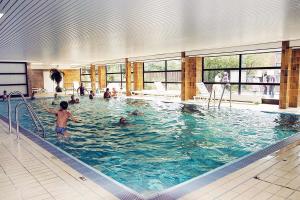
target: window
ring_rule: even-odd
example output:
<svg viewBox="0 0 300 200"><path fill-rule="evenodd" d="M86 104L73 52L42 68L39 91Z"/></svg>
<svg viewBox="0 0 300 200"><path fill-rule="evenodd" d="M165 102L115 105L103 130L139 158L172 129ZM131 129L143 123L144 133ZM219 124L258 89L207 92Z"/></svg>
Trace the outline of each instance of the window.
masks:
<svg viewBox="0 0 300 200"><path fill-rule="evenodd" d="M106 71L107 69L106 78L107 85L110 83L118 83L120 86L120 88L126 88L126 65L124 64L108 64L110 65L106 65ZM132 73L131 78L132 78L131 83L133 83L133 70L132 66L131 64L131 69Z"/></svg>
<svg viewBox="0 0 300 200"><path fill-rule="evenodd" d="M268 52L264 53L254 53L235 55L212 57L204 57L203 76L203 81L207 84L212 84L228 82L232 84L232 86L237 87L237 93L241 94L252 95L257 95L272 98L278 99L279 97L280 74L281 58L281 52Z"/></svg>
<svg viewBox="0 0 300 200"><path fill-rule="evenodd" d="M167 91L168 90L180 90L181 80L181 61L179 60L164 60L166 61L162 61L146 62L144 64L144 89L149 90L153 90L157 89L155 86L154 82L161 82Z"/></svg>

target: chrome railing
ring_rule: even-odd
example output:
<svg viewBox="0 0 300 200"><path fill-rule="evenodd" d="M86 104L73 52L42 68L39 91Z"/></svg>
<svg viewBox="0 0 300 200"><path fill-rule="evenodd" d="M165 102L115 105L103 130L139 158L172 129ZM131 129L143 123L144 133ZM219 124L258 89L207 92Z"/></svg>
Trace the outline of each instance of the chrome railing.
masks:
<svg viewBox="0 0 300 200"><path fill-rule="evenodd" d="M232 89L230 84L228 83L224 84L224 85L220 99L219 98L218 108L220 108L222 100L223 100L224 94L226 89L229 88L230 94L229 103L230 101L230 106L231 108L232 94ZM216 92L214 88L213 88L210 94L208 102L208 110L210 107L210 103L212 99L212 93L213 95L214 105L215 107L216 93Z"/></svg>
<svg viewBox="0 0 300 200"><path fill-rule="evenodd" d="M12 131L12 126L11 101L11 96L14 95L20 95L23 101L18 103L15 108L15 116L17 125L16 129L17 133L18 136L19 130L19 121L18 110L21 105L25 105L33 121L36 128L39 133L41 132L42 133L42 137L45 137L45 130L40 120L37 115L34 111L30 104L28 104L24 96L21 92L17 91L14 91L10 93L8 97L8 109L9 127L9 133L13 132Z"/></svg>

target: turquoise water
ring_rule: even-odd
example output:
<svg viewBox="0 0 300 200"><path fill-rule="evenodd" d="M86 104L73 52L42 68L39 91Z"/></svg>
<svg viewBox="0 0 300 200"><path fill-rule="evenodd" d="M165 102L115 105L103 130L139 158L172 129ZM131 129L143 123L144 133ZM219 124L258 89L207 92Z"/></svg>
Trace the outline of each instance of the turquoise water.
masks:
<svg viewBox="0 0 300 200"><path fill-rule="evenodd" d="M205 110L193 105L186 105L175 103L164 103L160 102L126 99L112 99L108 101L101 99L90 100L86 98L81 98L81 103L68 106L74 115L80 119L81 123L74 123L70 122L68 130L72 135L69 142L59 142L54 131L55 116L47 113L43 110L41 105L45 103L51 107L51 99L39 99L31 102L45 126L48 134L47 140L67 152L105 174L133 189L143 194L151 194L178 184L205 173L248 154L259 150L269 145L277 142L300 131L300 117L295 115L273 114L254 111L237 109ZM26 113L21 118L23 127L32 129L32 123ZM121 116L126 117L129 123L127 126L119 126L118 121ZM0 103L0 113L7 115L6 103ZM145 114L141 116L133 116L129 114L136 109Z"/></svg>

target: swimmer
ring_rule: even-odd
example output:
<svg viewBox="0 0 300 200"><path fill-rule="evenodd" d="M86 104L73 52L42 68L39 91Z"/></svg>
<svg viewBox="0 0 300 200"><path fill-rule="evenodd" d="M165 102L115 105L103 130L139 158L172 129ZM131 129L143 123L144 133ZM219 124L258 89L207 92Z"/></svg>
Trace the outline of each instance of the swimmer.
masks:
<svg viewBox="0 0 300 200"><path fill-rule="evenodd" d="M78 122L78 120L74 117L73 116L71 112L67 110L68 108L68 104L66 101L62 101L60 104L60 109L58 110L53 109L45 108L47 112L51 113L56 115L56 127L55 129L58 139L67 138L71 137L70 136L70 135L67 131L67 122L70 118L73 122Z"/></svg>
<svg viewBox="0 0 300 200"><path fill-rule="evenodd" d="M8 96L7 95L7 91L5 89L3 92L2 99L3 101L7 100Z"/></svg>
<svg viewBox="0 0 300 200"><path fill-rule="evenodd" d="M91 90L89 95L89 99L91 99L91 101L94 97L95 96L92 90Z"/></svg>
<svg viewBox="0 0 300 200"><path fill-rule="evenodd" d="M104 92L104 97L103 95L104 99L108 99L111 98L111 94L109 90L109 88L107 88L105 94Z"/></svg>
<svg viewBox="0 0 300 200"><path fill-rule="evenodd" d="M80 103L80 102L79 98L76 98L75 101L76 104Z"/></svg>
<svg viewBox="0 0 300 200"><path fill-rule="evenodd" d="M130 115L137 116L141 116L145 114L142 112L137 111L139 110L134 110L133 113L132 111Z"/></svg>
<svg viewBox="0 0 300 200"><path fill-rule="evenodd" d="M71 95L71 101L70 99L68 103L71 104L75 104L76 103L75 96L73 95Z"/></svg>
<svg viewBox="0 0 300 200"><path fill-rule="evenodd" d="M127 123L127 121L125 117L121 117L119 121L119 124L122 125L126 125Z"/></svg>

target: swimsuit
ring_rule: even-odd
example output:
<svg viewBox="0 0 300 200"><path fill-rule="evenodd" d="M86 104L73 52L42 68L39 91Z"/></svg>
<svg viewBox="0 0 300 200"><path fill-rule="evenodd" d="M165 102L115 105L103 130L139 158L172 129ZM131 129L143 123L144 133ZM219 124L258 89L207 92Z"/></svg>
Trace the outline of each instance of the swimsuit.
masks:
<svg viewBox="0 0 300 200"><path fill-rule="evenodd" d="M64 134L64 132L68 129L65 127L56 127L55 130L57 134L65 135Z"/></svg>

